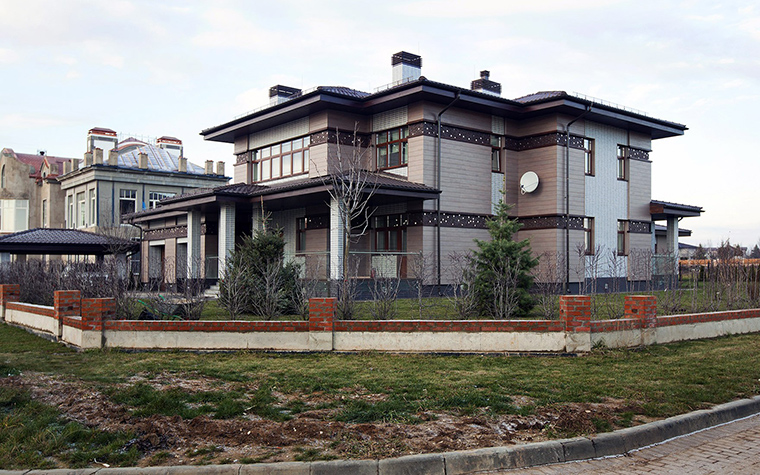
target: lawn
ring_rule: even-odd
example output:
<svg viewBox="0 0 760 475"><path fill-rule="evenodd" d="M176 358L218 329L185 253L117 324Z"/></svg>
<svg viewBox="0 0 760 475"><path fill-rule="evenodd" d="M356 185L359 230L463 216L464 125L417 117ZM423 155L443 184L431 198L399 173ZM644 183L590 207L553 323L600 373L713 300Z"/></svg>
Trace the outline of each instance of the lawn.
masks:
<svg viewBox="0 0 760 475"><path fill-rule="evenodd" d="M372 441L377 430L414 431L417 426L455 420L465 427L479 424L486 429L516 418L546 420L532 438L561 437L606 430L665 417L760 393L759 334L647 347L636 350L599 350L582 357L535 356L531 357L362 354L279 354L242 352L226 353L75 351L6 325L0 325L0 438L0 469L98 466L94 462L122 465L161 463L207 463L233 460L221 447L235 445L228 440L201 446L174 448L170 436L152 434L150 427L169 422L181 425L219 424L243 433L270 427L272 432L301 428L298 424L320 424L311 438L244 445L251 454L234 456L234 460L251 461L319 458L392 456L415 451L457 449L461 445L415 446L411 440ZM129 422L105 427L71 421L73 406L86 413L89 405L70 400L99 395L91 404L108 409L99 417ZM564 409L587 407L586 413L609 401L615 401L587 425L561 424ZM41 400L58 398L64 387L73 392L59 413ZM484 444L509 443L486 437Z"/></svg>

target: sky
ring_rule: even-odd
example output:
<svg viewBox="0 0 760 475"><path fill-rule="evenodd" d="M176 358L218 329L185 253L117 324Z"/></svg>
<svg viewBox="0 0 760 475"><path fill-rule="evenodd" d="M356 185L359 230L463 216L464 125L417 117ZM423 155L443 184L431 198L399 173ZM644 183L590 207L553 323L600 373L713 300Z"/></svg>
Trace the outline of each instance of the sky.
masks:
<svg viewBox="0 0 760 475"><path fill-rule="evenodd" d="M509 0L471 2L448 0L363 1L359 0L279 1L0 0L0 145L25 154L45 150L49 155L82 158L89 128L106 127L125 135L152 138L168 135L183 139L185 155L193 162L225 160L227 175L232 175L232 145L205 141L198 133L268 103L268 87L280 84L306 89L322 85L344 86L369 92L392 81L390 55L403 50L422 55L422 74L432 80L467 88L483 68L491 71L491 79L502 84L502 97L515 98L538 91L558 90L589 95L689 127L684 136L652 141L652 199L702 206L705 214L680 222L694 233L681 242L716 246L727 239L751 248L760 241L760 160L751 139L760 133L754 121L760 108L760 4L755 1L719 1Z"/></svg>

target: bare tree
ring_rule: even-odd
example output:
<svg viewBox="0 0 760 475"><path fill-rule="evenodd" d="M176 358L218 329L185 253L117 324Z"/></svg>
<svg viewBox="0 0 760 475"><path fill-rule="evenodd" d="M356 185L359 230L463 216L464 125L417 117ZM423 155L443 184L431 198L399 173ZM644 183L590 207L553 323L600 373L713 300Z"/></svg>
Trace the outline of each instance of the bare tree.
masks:
<svg viewBox="0 0 760 475"><path fill-rule="evenodd" d="M547 252L539 256L539 264L536 269L535 274L536 304L541 315L546 319L555 319L559 317L559 301L557 297L564 289L563 280L566 255L562 252L551 253Z"/></svg>
<svg viewBox="0 0 760 475"><path fill-rule="evenodd" d="M465 319L470 318L476 314L477 302L476 295L474 291L473 284L475 275L473 267L471 254L469 253L453 253L449 255L450 264L447 269L451 285L452 292L450 298L460 318Z"/></svg>
<svg viewBox="0 0 760 475"><path fill-rule="evenodd" d="M411 257L408 261L409 265L409 272L411 276L410 282L417 300L419 314L419 318L423 319L423 312L426 307L424 299L425 295L425 283L434 276L434 270L431 264L433 260L432 255L426 255L421 251Z"/></svg>
<svg viewBox="0 0 760 475"><path fill-rule="evenodd" d="M369 289L373 299L370 311L373 318L379 320L386 320L394 318L397 314L396 303L401 280L398 276L380 276L374 275Z"/></svg>

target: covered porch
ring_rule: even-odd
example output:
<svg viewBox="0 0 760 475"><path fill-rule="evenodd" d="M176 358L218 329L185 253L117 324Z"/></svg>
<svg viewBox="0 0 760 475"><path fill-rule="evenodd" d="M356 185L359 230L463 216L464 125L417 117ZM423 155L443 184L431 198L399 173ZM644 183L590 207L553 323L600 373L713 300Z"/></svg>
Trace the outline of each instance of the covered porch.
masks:
<svg viewBox="0 0 760 475"><path fill-rule="evenodd" d="M670 276L678 274L679 246L678 242L679 236L691 234L682 233L679 224L682 219L688 217L698 217L705 211L701 207L655 200L651 200L650 205L651 219L654 225L652 230L653 276ZM665 221L665 226L657 225L657 221Z"/></svg>

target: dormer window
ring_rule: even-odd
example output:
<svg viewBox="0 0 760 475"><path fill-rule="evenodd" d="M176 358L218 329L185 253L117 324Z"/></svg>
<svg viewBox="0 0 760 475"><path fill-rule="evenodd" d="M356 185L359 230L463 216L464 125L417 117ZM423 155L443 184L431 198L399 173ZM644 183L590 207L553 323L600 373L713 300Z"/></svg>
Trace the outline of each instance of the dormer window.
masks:
<svg viewBox="0 0 760 475"><path fill-rule="evenodd" d="M375 134L375 139L377 162L377 170L406 166L408 162L408 126L397 128Z"/></svg>

